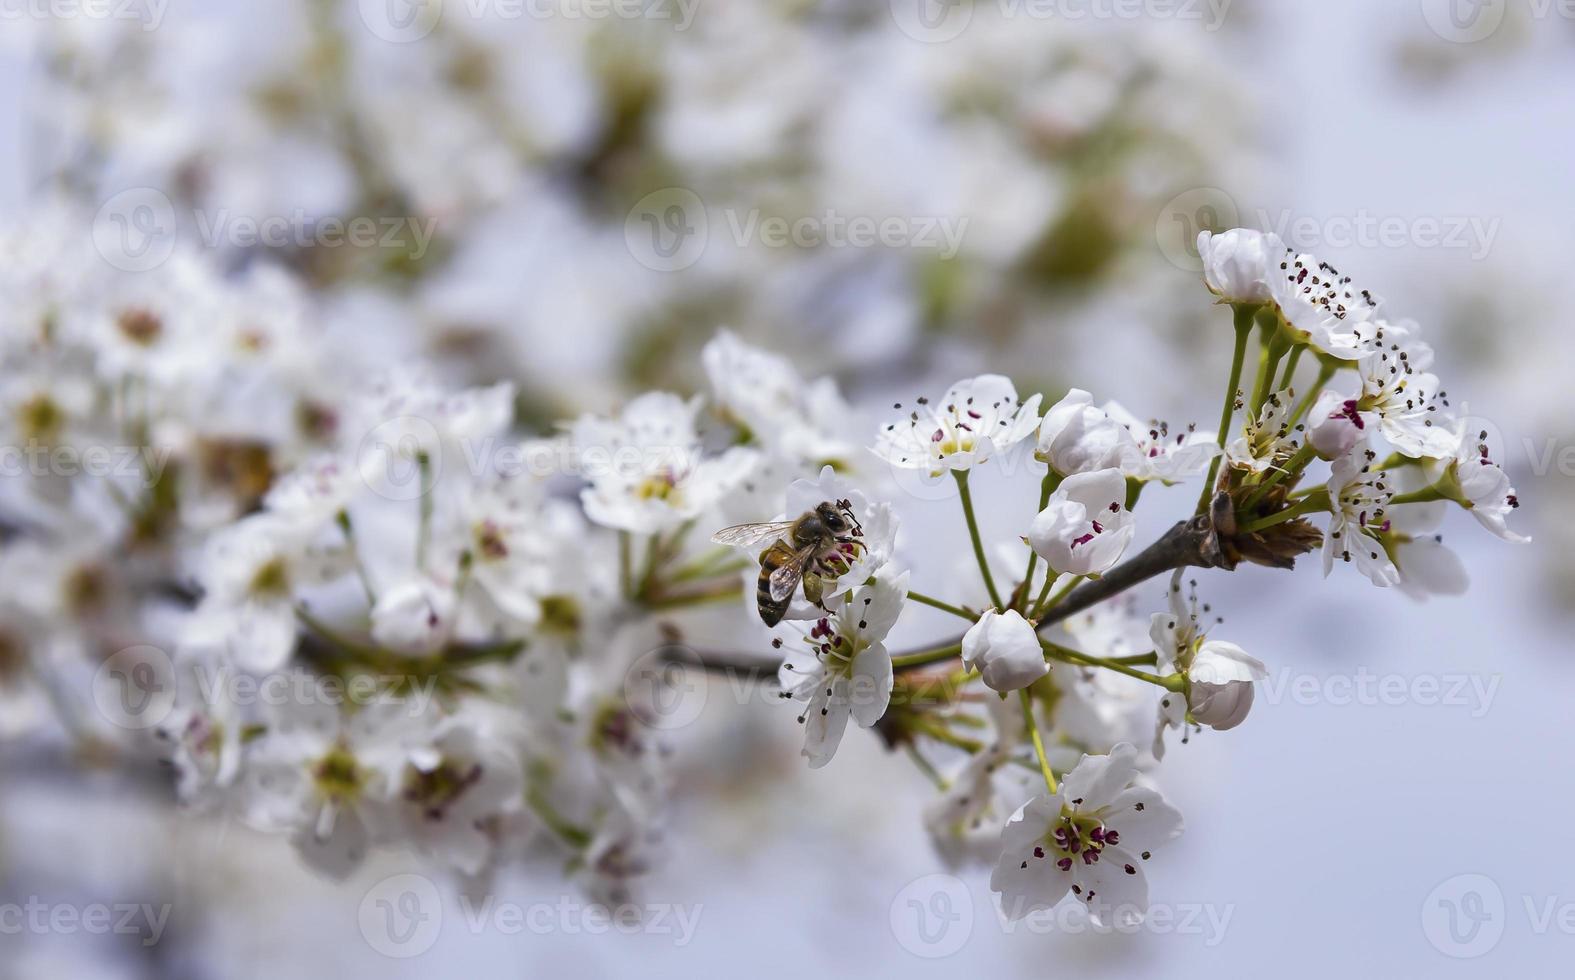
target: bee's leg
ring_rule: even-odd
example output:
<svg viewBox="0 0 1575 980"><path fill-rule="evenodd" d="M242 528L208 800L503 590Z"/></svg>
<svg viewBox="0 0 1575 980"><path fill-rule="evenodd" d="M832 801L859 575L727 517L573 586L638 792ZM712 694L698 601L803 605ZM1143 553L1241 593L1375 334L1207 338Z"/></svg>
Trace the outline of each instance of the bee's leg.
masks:
<svg viewBox="0 0 1575 980"><path fill-rule="evenodd" d="M863 550L865 546L862 540L851 536L838 536L836 539L838 543L837 556L846 564L856 559Z"/></svg>
<svg viewBox="0 0 1575 980"><path fill-rule="evenodd" d="M802 584L805 597L812 605L820 606L823 594L823 582L819 574L812 572L807 572L802 580Z"/></svg>

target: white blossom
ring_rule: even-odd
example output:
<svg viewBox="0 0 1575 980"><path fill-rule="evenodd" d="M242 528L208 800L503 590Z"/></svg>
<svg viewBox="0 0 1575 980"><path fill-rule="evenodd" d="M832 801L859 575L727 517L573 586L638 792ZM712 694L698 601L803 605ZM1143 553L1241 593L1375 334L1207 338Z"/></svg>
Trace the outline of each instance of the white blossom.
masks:
<svg viewBox="0 0 1575 980"><path fill-rule="evenodd" d="M1057 794L1037 796L1021 808L1001 833L1001 854L991 877L991 889L1000 895L1002 913L1013 922L1035 911L1054 908L1069 893L1087 906L1090 917L1097 923L1125 929L1143 921L1148 911L1148 889L1143 866L1157 848L1182 833L1182 816L1156 790L1133 784L1138 774L1135 748L1123 742L1104 756L1085 756L1062 781Z"/></svg>
<svg viewBox="0 0 1575 980"><path fill-rule="evenodd" d="M851 412L831 378L806 381L787 359L747 344L727 330L720 331L702 350L701 358L718 410L740 427L749 438L805 467L829 464L845 465L853 459L858 448L841 433Z"/></svg>
<svg viewBox="0 0 1575 980"><path fill-rule="evenodd" d="M1426 360L1413 364L1411 351L1397 344L1377 349L1366 356L1359 365L1363 385L1357 408L1375 420L1378 432L1402 454L1415 458L1442 458L1454 455L1461 441L1444 409L1448 404L1438 378L1425 370Z"/></svg>
<svg viewBox="0 0 1575 980"><path fill-rule="evenodd" d="M1503 540L1515 543L1528 543L1532 539L1508 529L1507 520L1519 506L1519 500L1506 471L1491 459L1486 430L1481 430L1473 439L1467 429L1470 420L1462 420L1452 435L1458 446L1453 454L1443 461L1444 477L1458 487L1459 497L1473 517L1486 529Z"/></svg>
<svg viewBox="0 0 1575 980"><path fill-rule="evenodd" d="M890 569L870 583L854 589L852 597L840 609L818 620L787 654L778 674L784 697L803 704L798 720L805 726L804 754L811 768L821 768L832 760L851 716L862 728L874 725L884 715L893 685L892 661L884 641L906 602L908 573L896 574Z"/></svg>
<svg viewBox="0 0 1575 980"><path fill-rule="evenodd" d="M214 535L207 548L198 578L205 592L188 626L185 643L194 648L221 650L246 670L265 671L275 670L287 660L295 648L299 591L342 574L346 559L342 549L317 543L321 530L264 512L247 518Z"/></svg>
<svg viewBox="0 0 1575 980"><path fill-rule="evenodd" d="M1391 528L1387 513L1394 491L1388 475L1385 471L1372 472L1372 466L1377 454L1360 445L1356 450L1336 461L1327 488L1333 510L1325 537L1323 556L1325 576L1329 575L1336 558L1353 564L1377 586L1386 587L1396 584L1401 575L1385 549L1381 536Z"/></svg>
<svg viewBox="0 0 1575 980"><path fill-rule="evenodd" d="M1225 447L1226 458L1232 466L1258 473L1274 468L1287 461L1299 447L1299 430L1291 425L1290 418L1293 408L1294 392L1287 390L1269 393L1256 419L1249 417L1245 423L1242 434Z"/></svg>
<svg viewBox="0 0 1575 980"><path fill-rule="evenodd" d="M1446 499L1408 504L1391 509L1391 528L1385 539L1390 555L1401 575L1398 587L1409 597L1422 602L1431 596L1457 596L1465 593L1469 586L1469 575L1460 556L1443 543L1442 535L1437 533L1451 505ZM1430 483L1420 467L1404 467L1397 474L1397 493L1402 494L1422 489Z"/></svg>
<svg viewBox="0 0 1575 980"><path fill-rule="evenodd" d="M1109 469L1068 477L1053 493L1046 508L1035 517L1028 536L1031 546L1058 573L1080 575L1097 575L1111 568L1122 556L1135 533L1133 517L1125 507L1126 482L1120 470Z"/></svg>
<svg viewBox="0 0 1575 980"><path fill-rule="evenodd" d="M1371 292L1358 286L1331 265L1311 255L1285 248L1281 254L1271 259L1269 283L1273 300L1286 326L1297 339L1334 358L1349 361L1361 360L1373 347L1373 329L1368 321L1374 318L1380 302Z"/></svg>
<svg viewBox="0 0 1575 980"><path fill-rule="evenodd" d="M1254 700L1255 682L1268 679L1264 664L1233 643L1208 639L1208 624L1203 623L1195 593L1189 599L1183 600L1179 571L1173 578L1169 592L1169 611L1152 615L1149 637L1159 658L1160 669L1177 671L1185 676L1185 694L1170 692L1161 697L1153 750L1156 759L1164 758L1164 732L1169 728L1183 728L1189 715L1195 723L1222 731L1236 727L1246 719Z"/></svg>
<svg viewBox="0 0 1575 980"><path fill-rule="evenodd" d="M571 429L572 442L591 484L581 494L588 517L604 526L644 534L670 530L712 508L748 477L758 458L753 450L735 446L716 456L706 456L695 422L702 403L697 399L685 400L671 394L652 392L632 400L615 419L584 415Z"/></svg>
<svg viewBox="0 0 1575 980"><path fill-rule="evenodd" d="M1039 423L1037 394L1020 403L1015 389L1008 377L986 374L951 386L937 405L922 396L904 418L881 427L873 451L890 465L904 469L924 469L937 476L948 470L966 471L989 460L995 453L1005 451L1033 434Z"/></svg>
<svg viewBox="0 0 1575 980"><path fill-rule="evenodd" d="M1157 481L1165 485L1172 485L1203 474L1221 451L1217 441L1217 433L1200 430L1191 425L1172 431L1170 424L1162 420L1141 420L1116 402L1106 402L1104 410L1109 417L1126 427L1136 442L1138 450L1136 457L1124 456L1121 466L1127 478L1142 482Z"/></svg>

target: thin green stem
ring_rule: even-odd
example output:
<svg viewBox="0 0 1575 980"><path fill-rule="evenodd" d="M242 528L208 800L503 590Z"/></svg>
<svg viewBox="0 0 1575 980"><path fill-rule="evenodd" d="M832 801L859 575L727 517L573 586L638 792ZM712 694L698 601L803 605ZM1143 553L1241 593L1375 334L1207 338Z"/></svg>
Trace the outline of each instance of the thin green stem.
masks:
<svg viewBox="0 0 1575 980"><path fill-rule="evenodd" d="M360 643L343 636L314 616L302 605L297 605L295 610L298 619L308 628L343 654L362 663L381 663L387 653L380 648L372 645Z"/></svg>
<svg viewBox="0 0 1575 980"><path fill-rule="evenodd" d="M1238 534L1250 534L1267 529L1311 513L1324 512L1329 511L1329 501L1310 495L1295 505L1268 516L1241 526Z"/></svg>
<svg viewBox="0 0 1575 980"><path fill-rule="evenodd" d="M1234 306L1235 341L1233 357L1218 430L1218 444L1222 450L1227 443L1229 430L1234 414L1241 377L1244 366L1246 348L1252 329L1257 308L1249 305ZM1196 511L1201 514L1208 507L1220 464L1220 456L1216 456L1211 463Z"/></svg>
<svg viewBox="0 0 1575 980"><path fill-rule="evenodd" d="M1061 602L1080 584L1084 581L1085 576L1073 576L1066 585L1052 595L1045 595L1049 590L1050 581L1047 581L1046 588L1041 594L1040 599L1034 608L1031 618L1036 620L1042 617Z"/></svg>
<svg viewBox="0 0 1575 980"><path fill-rule="evenodd" d="M1039 643L1050 658L1071 664L1108 669L1155 685L1172 691L1181 689L1181 675L1177 674L1164 676L1137 670L1120 660L1103 658L1090 656L1041 638Z"/></svg>
<svg viewBox="0 0 1575 980"><path fill-rule="evenodd" d="M1325 363L1321 365L1319 373L1313 385L1298 402L1288 420L1287 425L1294 427L1311 407L1338 370L1336 365Z"/></svg>
<svg viewBox="0 0 1575 980"><path fill-rule="evenodd" d="M671 582L680 582L740 571L753 565L751 561L736 555L735 549L727 547L716 547L684 564L671 572L666 579Z"/></svg>
<svg viewBox="0 0 1575 980"><path fill-rule="evenodd" d="M1026 602L1028 593L1032 586L1032 579L1040 556L1030 547L1030 554L1024 576L1013 598L1015 608L1019 601ZM1050 498L1063 479L1054 469L1050 469L1042 481L1038 510L1036 514L1046 509ZM1047 588L1055 576L1047 571Z"/></svg>
<svg viewBox="0 0 1575 980"><path fill-rule="evenodd" d="M417 568L424 571L426 566L426 558L429 546L434 505L434 489L432 485L432 476L431 459L424 450L417 453L417 459L422 491L419 500L419 520L416 559Z"/></svg>
<svg viewBox="0 0 1575 980"><path fill-rule="evenodd" d="M940 648L892 657L893 669L900 669L926 665L950 659L961 655L961 643Z"/></svg>
<svg viewBox="0 0 1575 980"><path fill-rule="evenodd" d="M979 617L960 607L946 603L923 594L909 590L907 596L910 600L925 605L947 612L971 622L975 622Z"/></svg>
<svg viewBox="0 0 1575 980"><path fill-rule="evenodd" d="M914 728L933 739L972 754L978 753L984 746L980 741L961 736L951 731L936 721L927 720L915 724Z"/></svg>
<svg viewBox="0 0 1575 980"><path fill-rule="evenodd" d="M968 470L953 470L953 475L957 483L962 507L975 554L988 594L996 609L1005 609L998 591L991 572L978 527L968 484Z"/></svg>
<svg viewBox="0 0 1575 980"><path fill-rule="evenodd" d="M656 582L656 577L661 565L665 547L659 534L652 534L647 541L644 565L635 594L637 598L645 598L653 593Z"/></svg>
<svg viewBox="0 0 1575 980"><path fill-rule="evenodd" d="M1242 511L1249 512L1276 485L1289 476L1298 476L1316 454L1311 444L1304 444L1284 465L1273 472L1249 495L1242 507Z"/></svg>
<svg viewBox="0 0 1575 980"><path fill-rule="evenodd" d="M1028 689L1024 688L1019 692L1026 726L1031 735L1041 773L1044 779L1048 792L1053 796L1058 793L1058 785L1048 758L1032 707L1032 699Z"/></svg>
<svg viewBox="0 0 1575 980"><path fill-rule="evenodd" d="M1423 463L1421 459L1406 456L1395 451L1376 468L1380 470L1391 470L1408 466L1419 466Z"/></svg>
<svg viewBox="0 0 1575 980"><path fill-rule="evenodd" d="M623 597L627 599L633 597L632 586L632 542L630 532L621 529L618 533L619 569L620 591Z"/></svg>
<svg viewBox="0 0 1575 980"><path fill-rule="evenodd" d="M1158 654L1152 651L1148 653L1132 655L1121 657L1109 658L1112 663L1130 666L1139 666L1143 665L1152 666L1158 665Z"/></svg>
<svg viewBox="0 0 1575 980"><path fill-rule="evenodd" d="M944 792L950 785L933 764L924 757L913 743L909 742L905 747L908 755L920 771L930 779L937 789Z"/></svg>
<svg viewBox="0 0 1575 980"><path fill-rule="evenodd" d="M1290 345L1276 333L1270 335L1266 333L1263 339L1263 346L1257 383L1251 404L1249 418L1256 419L1272 391L1275 374L1279 363Z"/></svg>
<svg viewBox="0 0 1575 980"><path fill-rule="evenodd" d="M347 511L341 509L336 516L336 521L352 554L356 573L367 598L369 607L375 607L377 603L376 596L357 544L351 519Z"/></svg>
<svg viewBox="0 0 1575 980"><path fill-rule="evenodd" d="M722 583L707 589L692 592L667 594L657 593L646 593L642 599L642 605L649 610L669 610L737 599L741 596L741 584L735 579L728 579Z"/></svg>
<svg viewBox="0 0 1575 980"><path fill-rule="evenodd" d="M525 792L525 803L551 832L558 836L564 843L577 850L587 847L591 842L592 836L589 831L572 823L561 816L551 804L546 795L540 788L534 786Z"/></svg>
<svg viewBox="0 0 1575 980"><path fill-rule="evenodd" d="M1283 373L1277 387L1279 389L1285 389L1289 388L1294 378L1295 372L1300 360L1306 349L1306 344L1297 344L1292 348Z"/></svg>
<svg viewBox="0 0 1575 980"><path fill-rule="evenodd" d="M1414 503L1420 503L1451 499L1449 495L1439 486L1435 484L1422 489L1404 494L1394 496L1390 501L1391 506Z"/></svg>

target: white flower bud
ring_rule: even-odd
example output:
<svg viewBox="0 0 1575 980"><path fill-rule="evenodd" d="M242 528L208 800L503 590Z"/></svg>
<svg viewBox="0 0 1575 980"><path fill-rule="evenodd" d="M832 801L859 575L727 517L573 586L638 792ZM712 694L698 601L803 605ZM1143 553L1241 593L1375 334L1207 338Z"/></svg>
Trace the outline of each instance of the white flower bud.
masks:
<svg viewBox="0 0 1575 980"><path fill-rule="evenodd" d="M1266 303L1271 301L1269 278L1270 261L1276 259L1284 249L1276 235L1238 228L1216 235L1204 230L1197 238L1197 249L1203 264L1205 282L1210 291L1225 301L1233 303Z"/></svg>
<svg viewBox="0 0 1575 980"><path fill-rule="evenodd" d="M962 642L962 658L965 665L980 670L984 683L996 692L1009 692L1024 688L1045 675L1050 670L1034 629L1015 609L1000 613L992 609L968 630Z"/></svg>
<svg viewBox="0 0 1575 980"><path fill-rule="evenodd" d="M371 637L380 645L403 652L418 653L430 652L440 647L449 633L454 604L452 588L442 586L423 577L415 577L399 583L385 592L371 611Z"/></svg>
<svg viewBox="0 0 1575 980"><path fill-rule="evenodd" d="M1198 723L1221 731L1233 728L1244 721L1253 703L1255 681L1267 679L1266 666L1236 645L1221 641L1208 641L1203 644L1194 657L1188 672L1190 691L1188 706L1191 715Z"/></svg>
<svg viewBox="0 0 1575 980"><path fill-rule="evenodd" d="M1093 406L1091 393L1080 389L1071 389L1063 399L1049 409L1040 424L1035 454L1037 459L1048 464L1052 470L1063 477L1115 467L1126 469L1137 465L1141 458L1141 450L1128 428L1101 409Z"/></svg>

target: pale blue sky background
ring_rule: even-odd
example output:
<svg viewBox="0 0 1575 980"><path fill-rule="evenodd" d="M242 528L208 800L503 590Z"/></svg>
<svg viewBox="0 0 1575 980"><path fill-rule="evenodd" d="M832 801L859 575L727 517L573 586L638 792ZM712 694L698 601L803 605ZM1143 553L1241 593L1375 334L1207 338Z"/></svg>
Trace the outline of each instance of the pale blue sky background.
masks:
<svg viewBox="0 0 1575 980"><path fill-rule="evenodd" d="M1201 576L1232 637L1268 662L1276 677L1244 727L1173 751L1157 778L1188 817L1188 833L1149 869L1153 901L1230 916L1222 932L1128 937L1004 934L982 872L960 878L975 920L954 956L928 961L903 948L891 926L894 901L902 914L911 881L942 870L915 818L927 794L916 772L853 734L831 767L811 776L791 762L740 792L726 816L681 812L661 900L703 904L697 934L681 949L665 937L471 934L450 894L441 944L416 961L387 960L362 943L355 918L363 892L398 864L370 870L341 892L301 880L283 847L243 837L267 885L250 897L244 883L207 940L230 977L269 976L310 963L349 976L740 976L783 978L852 974L912 978L967 975L1124 977L1557 976L1575 961L1575 933L1537 926L1546 908L1575 903L1575 771L1567 761L1575 678L1565 609L1541 586L1550 538L1520 549L1498 542L1459 514L1448 532L1475 579L1469 597L1417 605L1344 573L1322 582L1316 558L1296 572ZM1484 260L1458 249L1322 249L1422 319L1445 317L1456 287L1478 280L1530 291L1544 328L1562 318L1574 222L1575 22L1530 19L1531 0L1509 0L1511 22L1528 42L1505 52L1451 44L1429 32L1419 2L1238 3L1234 16L1253 14L1257 28L1213 35L1218 58L1237 67L1263 109L1264 184L1238 202L1324 218L1355 214L1496 218L1497 236ZM1470 377L1470 401L1493 409L1533 532L1564 519L1569 476L1531 474L1522 441L1569 438L1569 393L1542 380L1567 372L1558 352L1532 346L1520 356ZM1430 942L1423 915L1434 887L1464 873L1487 875L1500 893L1502 938L1478 959L1453 959ZM0 46L0 214L23 206L22 64L14 46ZM86 807L40 789L8 828L11 843L51 840L73 827L88 833L121 804L111 798ZM1367 674L1465 684L1466 704L1338 703L1341 680ZM1395 68L1394 47L1407 38L1428 56L1479 55L1446 80L1408 80ZM683 739L742 738L739 716L722 698ZM212 830L189 825L175 838L181 877L198 876ZM114 882L136 848L85 849L91 877ZM565 889L551 879L502 886L499 901L555 902ZM168 832L123 816L116 832L169 840ZM781 712L767 723L779 756L792 721ZM1326 694L1298 700L1294 678L1312 677ZM1442 367L1471 356L1440 338ZM1523 321L1482 323L1477 329L1516 335ZM1190 412L1213 413L1213 380ZM1096 382L1129 402L1116 374ZM1006 502L987 518L1007 534ZM935 508L936 524L953 535L950 511ZM1192 498L1179 490L1166 504L1182 510ZM1165 525L1144 512L1146 536ZM747 775L743 767L715 777L721 783Z"/></svg>

